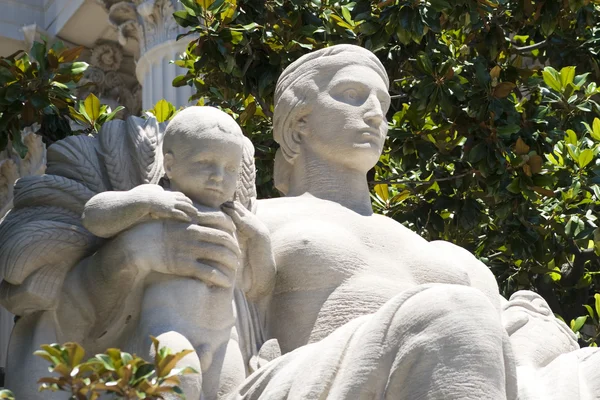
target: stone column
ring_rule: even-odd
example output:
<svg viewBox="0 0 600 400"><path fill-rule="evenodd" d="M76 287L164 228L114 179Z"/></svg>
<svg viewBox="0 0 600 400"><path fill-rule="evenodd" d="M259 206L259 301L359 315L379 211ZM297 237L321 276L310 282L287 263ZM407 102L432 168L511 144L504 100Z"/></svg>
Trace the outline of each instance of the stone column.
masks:
<svg viewBox="0 0 600 400"><path fill-rule="evenodd" d="M174 88L171 83L175 77L186 71L169 62L178 58L185 50L189 40L176 41L177 35L184 32L176 23L172 15L175 11L181 7L176 0L133 0L115 3L109 7L109 19L117 28L119 35L119 41L123 45L129 40L136 40L139 44L139 54L137 55L136 76L142 87L142 109L150 109L159 99L164 99L179 107L188 105L188 99L193 93L193 89L189 87Z"/></svg>

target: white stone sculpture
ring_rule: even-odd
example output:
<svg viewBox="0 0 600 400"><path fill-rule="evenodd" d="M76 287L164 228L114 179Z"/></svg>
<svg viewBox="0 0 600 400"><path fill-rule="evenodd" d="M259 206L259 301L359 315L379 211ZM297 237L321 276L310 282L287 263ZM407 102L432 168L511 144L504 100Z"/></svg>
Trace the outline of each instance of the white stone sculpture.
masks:
<svg viewBox="0 0 600 400"><path fill-rule="evenodd" d="M255 300L270 293L274 282L275 270L268 232L262 223L241 204L232 202L238 185L244 147L247 143L239 127L232 118L220 110L209 107L190 107L178 113L166 128L162 145L166 190L155 184L140 185L127 192L110 191L98 194L86 203L83 216L83 226L96 236L110 238L146 221L170 219L192 223L199 228L212 225L214 218L223 217L221 209L232 218L236 229L230 229L243 251L241 258L237 247L230 248L230 264L236 266L239 257L240 265L236 270L212 268L207 248L207 264L196 263L192 266L178 263L178 255L171 261L148 268L138 327L134 341L140 343L139 352L150 347L149 335L157 336L173 330L187 338L198 354L202 370L205 397L211 398L216 395L216 388L209 392L206 387L212 382L218 382L221 371L221 362L212 362L223 358L235 321L232 305L234 285L251 299ZM236 356L243 357L238 346ZM190 277L180 277L183 272ZM247 186L240 182L240 188Z"/></svg>
<svg viewBox="0 0 600 400"><path fill-rule="evenodd" d="M34 399L38 397L35 380L45 373L42 363L31 357L31 349L45 343L77 339L93 352L116 344L133 351L142 347L148 334L161 334L160 330L179 315L177 328L186 332L201 354L204 368L215 365L218 377L207 380L203 390L208 391L211 382L218 384L219 362L211 363L212 354L219 350L220 332L214 332L212 341L201 343L193 339L206 340L207 330L200 335L198 321L205 320L207 329L213 328L221 321L228 341L234 320L231 308L233 295L246 307L244 289L251 298L269 290L269 282L273 283L274 270L270 270L270 277L239 269L238 293L232 293L238 265L238 246L260 250L243 259L246 265L273 266L271 252L262 248L260 239L268 240L268 236L250 228L251 223L260 224L244 207L252 208L255 203L253 148L230 117L215 109L194 107L184 111L174 121L171 135L167 134L167 153L163 159L160 145L164 129L155 119L144 120L135 117L105 125L98 137L75 136L56 143L48 149L48 175L20 179L15 188L15 205L0 227L1 305L21 317L14 331L9 351L7 386L14 387L18 397ZM103 239L127 230L119 236L125 237L139 227L142 238L151 223L142 224L144 220L160 218L159 226L179 212L168 207L177 206L191 214L194 209L185 195L165 191L157 185L165 170L175 187L186 186L191 196L201 193L192 183L203 175L209 181L202 188L215 194L198 198L199 203L210 202L213 196L228 199L235 193L235 199L243 204L227 205L223 208L231 217L206 207L182 233L191 237L184 245L195 245L186 259L177 252L162 254L160 258L170 257L179 275L188 277L178 281L159 272L168 272L168 263L156 264L158 258L151 259L159 269L136 271L138 281L122 282L128 268L123 264L125 253L112 254L111 241L104 244ZM184 311L192 318L199 309L193 301L185 311L180 303L201 297L201 290L212 295L204 303L206 312L215 313L214 307L220 305L219 321L206 315L189 322ZM169 292L169 288L181 291L171 293L175 310L160 302L152 307L152 293ZM111 312L129 311L123 321L111 321ZM117 302L130 293L139 294L128 299L133 311ZM232 218L241 226L234 241ZM240 361L241 370L235 384L245 377L244 362ZM213 262L214 253L226 254L226 259ZM173 345L173 335L158 336ZM199 278L212 284L208 286L189 277ZM226 172L218 160L227 159ZM203 246L197 242L202 235L207 236ZM231 162L239 162L243 157L243 164L231 167ZM130 270L141 266L139 262L130 266ZM244 339L240 333L235 341ZM114 271L105 270L111 264ZM206 163L205 171L198 169Z"/></svg>
<svg viewBox="0 0 600 400"><path fill-rule="evenodd" d="M49 150L49 176L17 184L14 215L0 226L0 239L9 233L49 232L62 239L68 230L73 243L63 248L60 258L32 247L51 239L44 233L26 243L38 257L23 258L19 240L0 241L0 260L3 267L2 301L23 316L15 326L6 384L28 399L35 399L34 378L45 373L43 363L37 363L28 355L42 342L78 340L91 352L115 346L146 351L141 336L155 329L143 321L172 321L158 328L166 342L178 348L195 347L201 356L189 362L206 372L206 364L218 365L219 378L204 373L201 381L187 382L186 390L193 398L268 399L489 399L494 400L597 399L600 392L600 353L594 349L579 349L568 329L551 315L545 301L530 292L518 292L508 302L500 297L493 274L468 251L446 242L427 242L398 223L372 212L366 174L379 158L387 131L385 116L389 106L388 77L375 55L357 46L340 45L314 52L293 63L280 77L275 94L274 137L281 147L276 156L275 183L286 197L253 202L252 163L243 163L248 172L240 174L244 189L236 191L241 203L267 226L277 272L273 289L269 292L272 267L268 245L254 245L235 238L245 224L228 208L234 222L222 212L198 213L198 222L172 220L175 211L190 210L181 196L141 184L156 184L162 173L156 123L132 119L111 123L97 140L69 138ZM181 294L169 289L171 282L200 289L180 304L182 310L197 310L198 314L165 315L164 310L176 311L170 302ZM224 354L168 330L181 330L192 336L213 326ZM149 197L172 201L154 220L142 220L137 211ZM261 274L214 281L223 271L245 271L248 264ZM107 231L90 234L76 216L85 210L86 227L93 219ZM219 316L207 312L207 299L223 308ZM49 195L42 200L30 194L36 185ZM174 188L193 198L195 190L176 184ZM34 207L60 206L42 214L33 211ZM562 390L548 391L557 381L569 385ZM52 277L54 285L41 285L42 274ZM224 297L236 304L232 315L226 307ZM251 213L241 210L240 218L254 219ZM231 339L223 346L226 331ZM123 221L130 228L120 232ZM106 242L97 236L113 236Z"/></svg>

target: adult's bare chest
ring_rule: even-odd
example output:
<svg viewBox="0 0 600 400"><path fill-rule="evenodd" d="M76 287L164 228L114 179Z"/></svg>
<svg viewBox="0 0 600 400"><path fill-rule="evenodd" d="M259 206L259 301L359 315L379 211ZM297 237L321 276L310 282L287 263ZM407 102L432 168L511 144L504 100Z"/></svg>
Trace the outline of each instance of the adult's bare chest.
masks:
<svg viewBox="0 0 600 400"><path fill-rule="evenodd" d="M377 215L363 216L337 204L316 200L321 203L292 204L286 211L268 222L278 272L275 293L332 288L359 280L367 286L387 287L394 291L418 284L433 282L466 284L469 280L460 266L433 250L429 243L392 219Z"/></svg>
<svg viewBox="0 0 600 400"><path fill-rule="evenodd" d="M277 269L277 277L269 314L269 330L272 337L278 338L282 351L287 352L307 343L321 339L349 321L359 316L375 312L388 300L411 287L429 282L468 284L468 277L461 267L436 252L428 242L391 219L377 215L362 216L337 204L318 200L304 201L283 200L261 216L269 228Z"/></svg>

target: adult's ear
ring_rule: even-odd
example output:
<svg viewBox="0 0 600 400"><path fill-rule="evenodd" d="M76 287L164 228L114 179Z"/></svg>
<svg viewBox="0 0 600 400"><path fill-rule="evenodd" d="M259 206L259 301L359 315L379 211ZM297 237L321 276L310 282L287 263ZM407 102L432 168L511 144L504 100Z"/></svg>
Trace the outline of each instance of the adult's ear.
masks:
<svg viewBox="0 0 600 400"><path fill-rule="evenodd" d="M283 135L283 140L281 144L281 147L287 161L292 165L294 160L300 153L302 144L305 141L308 134L308 128L305 115L295 119L289 128L289 132L287 135Z"/></svg>
<svg viewBox="0 0 600 400"><path fill-rule="evenodd" d="M174 157L172 153L170 152L166 152L168 153L164 154L163 161L163 165L166 176L170 179L172 178L172 171L174 163Z"/></svg>

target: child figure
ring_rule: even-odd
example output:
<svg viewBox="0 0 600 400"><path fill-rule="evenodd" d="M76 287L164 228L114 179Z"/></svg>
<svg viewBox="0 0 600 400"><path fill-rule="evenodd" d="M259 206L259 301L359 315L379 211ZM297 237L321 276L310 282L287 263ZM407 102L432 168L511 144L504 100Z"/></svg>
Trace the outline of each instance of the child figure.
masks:
<svg viewBox="0 0 600 400"><path fill-rule="evenodd" d="M166 255L167 265L156 268L147 275L137 332L133 347L149 348L149 335L157 336L170 331L180 332L193 345L199 358L202 371L202 391L205 398L215 398L219 388L219 379L226 352L230 385L245 377L244 359L237 343L229 343L232 329L235 323L234 308L232 304L234 287L243 290L249 299L258 299L269 293L273 286L275 275L275 266L267 229L257 217L240 204L233 201L242 160L244 137L237 123L223 111L209 107L189 107L176 115L167 127L163 140L164 170L169 183L167 188L149 184L139 186L129 191L132 201L121 205L119 214L100 227L83 217L84 225L97 236L110 237L135 225L153 219L184 221L196 225L222 228L224 219L232 219L231 230L242 251L231 249L230 257L237 257L239 261L238 271L228 271L211 264L211 248L206 246L206 253L196 265L178 265L177 254ZM107 191L96 196L86 204L86 211L91 203L109 202L111 194ZM238 371L232 373L230 364L241 364Z"/></svg>

